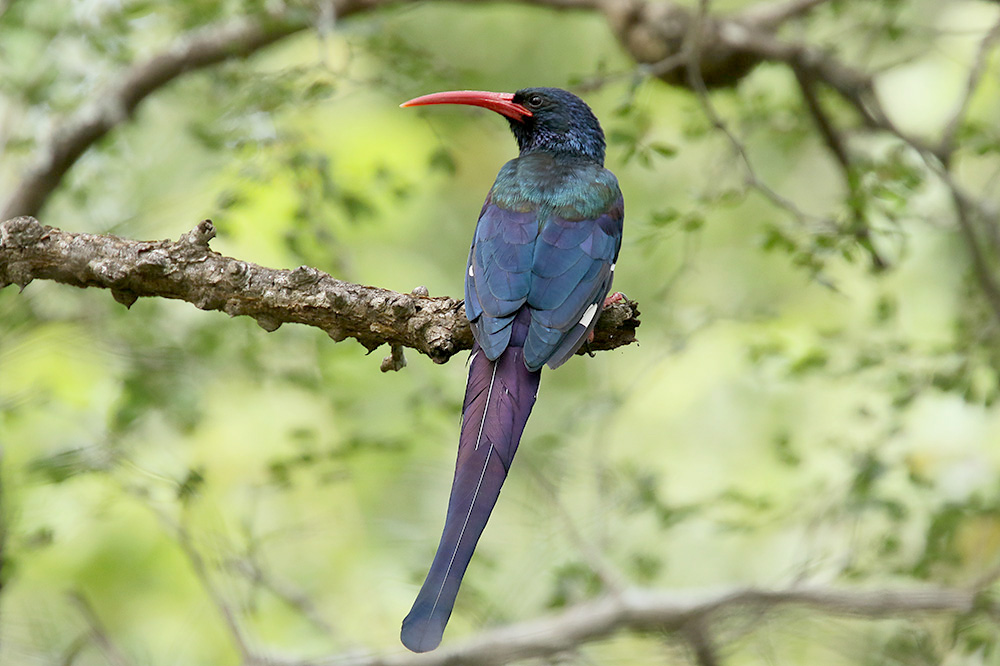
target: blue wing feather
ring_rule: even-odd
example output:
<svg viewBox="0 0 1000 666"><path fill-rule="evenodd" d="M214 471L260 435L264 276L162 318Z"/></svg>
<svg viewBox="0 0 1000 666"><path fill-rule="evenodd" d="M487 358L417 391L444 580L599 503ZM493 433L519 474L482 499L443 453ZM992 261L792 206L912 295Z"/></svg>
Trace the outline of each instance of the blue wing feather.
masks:
<svg viewBox="0 0 1000 666"><path fill-rule="evenodd" d="M534 276L527 304L532 307L532 326L525 344L525 361L532 370L546 364L556 367L573 355L596 324L605 297L610 289L613 278L613 269L620 247L624 210L623 201L620 197L601 215L593 219L567 222L561 219L544 227L536 245ZM571 237L577 244L567 246L566 240ZM559 331L560 335L555 339L551 330ZM574 225L571 233L566 231L567 225ZM590 306L597 307L587 316ZM555 232L547 233L549 228L556 228ZM566 271L556 272L567 265Z"/></svg>
<svg viewBox="0 0 1000 666"><path fill-rule="evenodd" d="M531 243L517 243L507 242L504 236L504 243L496 248L493 253L493 261L497 269L515 273L525 273L525 266L530 268L534 249Z"/></svg>
<svg viewBox="0 0 1000 666"><path fill-rule="evenodd" d="M514 315L525 303L530 289L533 249L538 227L537 216L531 211L522 212L505 209L488 197L482 211L475 233L466 276L466 311L473 328L474 335L488 358L495 360L507 348L510 338L510 323Z"/></svg>
<svg viewBox="0 0 1000 666"><path fill-rule="evenodd" d="M532 272L535 277L533 288L539 279L555 278L562 276L575 267L579 270L581 262L591 258L582 251L580 246L567 249L561 249L549 244L544 238L539 238L534 248L534 254L532 268Z"/></svg>
<svg viewBox="0 0 1000 666"><path fill-rule="evenodd" d="M616 199L591 219L581 216L570 206L544 209L540 206L505 207L491 194L485 202L475 234L466 277L466 310L476 338L488 358L496 359L510 343L510 320L526 304L531 312L531 326L525 345L524 359L528 369L535 370L547 363L554 367L568 359L582 343L587 333L592 330L599 312L593 312L585 322L580 321L595 302L599 308L611 285L612 269L620 247L624 205L619 191L615 190Z"/></svg>
<svg viewBox="0 0 1000 666"><path fill-rule="evenodd" d="M543 311L555 309L564 303L578 285L588 282L588 276L595 274L600 262L577 250L573 251L565 250L562 254L568 254L573 262L565 271L552 277L533 276L531 287L528 297L528 304L537 311Z"/></svg>
<svg viewBox="0 0 1000 666"><path fill-rule="evenodd" d="M591 233L589 220L569 220L563 219L558 216L553 216L542 229L538 240L559 249L577 249Z"/></svg>

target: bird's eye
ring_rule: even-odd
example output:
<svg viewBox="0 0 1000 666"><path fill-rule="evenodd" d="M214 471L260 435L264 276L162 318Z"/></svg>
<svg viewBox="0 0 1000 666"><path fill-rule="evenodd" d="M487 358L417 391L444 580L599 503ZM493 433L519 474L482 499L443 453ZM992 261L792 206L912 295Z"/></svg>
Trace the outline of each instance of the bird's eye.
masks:
<svg viewBox="0 0 1000 666"><path fill-rule="evenodd" d="M529 107L536 108L541 106L543 101L541 96L536 94L531 96L527 99L527 103Z"/></svg>

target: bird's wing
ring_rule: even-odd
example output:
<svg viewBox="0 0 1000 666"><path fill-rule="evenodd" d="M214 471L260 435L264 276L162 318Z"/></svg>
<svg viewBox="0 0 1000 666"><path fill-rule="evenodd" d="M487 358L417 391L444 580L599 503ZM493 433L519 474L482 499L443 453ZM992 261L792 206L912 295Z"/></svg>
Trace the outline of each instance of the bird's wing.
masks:
<svg viewBox="0 0 1000 666"><path fill-rule="evenodd" d="M547 363L554 369L574 354L594 327L613 279L614 267L621 244L624 214L624 205L621 194L617 192L617 198L598 216L592 219L572 220L554 214L548 217L541 229L534 250L530 286L527 303L532 310L532 319L524 350L525 362L530 369L536 369Z"/></svg>
<svg viewBox="0 0 1000 666"><path fill-rule="evenodd" d="M511 333L511 323L516 313L527 300L531 284L534 247L538 231L537 211L530 210L521 212L507 209L487 198L478 222L470 252L465 281L466 313L473 327L474 335L488 358L495 360L509 345Z"/></svg>

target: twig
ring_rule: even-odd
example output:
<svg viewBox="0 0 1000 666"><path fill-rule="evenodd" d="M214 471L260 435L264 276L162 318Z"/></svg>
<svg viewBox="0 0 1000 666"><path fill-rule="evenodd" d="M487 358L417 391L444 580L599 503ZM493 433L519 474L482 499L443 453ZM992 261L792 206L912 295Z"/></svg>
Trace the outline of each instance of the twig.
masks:
<svg viewBox="0 0 1000 666"><path fill-rule="evenodd" d="M601 551L579 531L572 517L560 500L551 481L543 475L533 469L529 471L534 477L539 486L544 489L550 503L559 515L571 541L575 544L593 574L596 575L607 592L612 594L619 593L626 588L625 579L609 562Z"/></svg>
<svg viewBox="0 0 1000 666"><path fill-rule="evenodd" d="M256 559L251 556L234 558L226 562L226 568L242 576L255 585L262 587L288 606L297 611L311 623L328 635L332 635L335 631L331 624L325 620L309 597L289 584L278 580L264 570Z"/></svg>
<svg viewBox="0 0 1000 666"><path fill-rule="evenodd" d="M851 160L847 152L847 148L841 136L834 126L818 98L815 81L798 67L793 67L793 72L802 92L806 107L814 121L821 136L841 167L846 181L850 182Z"/></svg>
<svg viewBox="0 0 1000 666"><path fill-rule="evenodd" d="M990 52L1000 38L1000 18L982 39L979 46L971 68L968 73L964 93L944 129L938 146L935 152L947 167L954 152L957 135L966 116L971 100L985 73Z"/></svg>
<svg viewBox="0 0 1000 666"><path fill-rule="evenodd" d="M986 257L980 244L973 217L973 204L949 179L945 181L949 186L957 215L960 230L969 252L973 270L996 320L1000 323L1000 286L995 279L996 272Z"/></svg>
<svg viewBox="0 0 1000 666"><path fill-rule="evenodd" d="M685 44L687 76L691 85L706 116L714 128L723 133L728 139L744 166L744 184L757 191L779 208L786 210L801 223L810 222L816 223L831 229L836 226L832 220L807 213L799 208L795 203L781 195L758 177L746 146L734 133L716 110L709 96L708 89L702 77L699 61L701 49L701 21L708 16L708 0L700 0L699 8Z"/></svg>
<svg viewBox="0 0 1000 666"><path fill-rule="evenodd" d="M131 118L139 103L180 76L234 58L244 58L273 43L309 27L314 22L328 26L330 12L339 19L386 5L388 0L316 0L318 19L296 6L283 6L278 12L213 24L183 36L164 51L114 76L115 84L102 91L78 112L60 123L61 131L48 140L0 210L0 220L19 215L36 215L64 176L86 150L115 127ZM699 44L712 47L712 85L734 85L760 61L811 61L823 71L823 80L845 95L855 95L860 89L855 82L868 79L824 54L815 53L801 45L784 44L771 35L782 23L805 13L826 0L789 0L785 2L754 6L728 19L712 22L711 44ZM655 3L655 11L646 0L521 0L525 3L560 10L603 10L621 40L638 63L649 63L653 75L683 86L685 78L675 81L666 76L682 64L674 55L674 32L659 24L668 15L684 21L691 13L680 4L665 1ZM646 37L634 41L627 35L636 28ZM874 125L884 122L867 110L865 115ZM866 107L858 95L853 97L860 109ZM650 48L649 38L664 42ZM648 53L662 53L649 59Z"/></svg>
<svg viewBox="0 0 1000 666"><path fill-rule="evenodd" d="M644 66L641 71L644 73L656 78L661 78L677 69L686 66L688 61L688 54L682 51L680 51L649 65Z"/></svg>
<svg viewBox="0 0 1000 666"><path fill-rule="evenodd" d="M208 596L216 607L226 625L243 662L249 664L262 663L261 659L251 650L235 612L227 601L218 590L213 582L204 560L193 543L186 527L182 524L176 522L173 526L176 541L187 558L197 579Z"/></svg>
<svg viewBox="0 0 1000 666"><path fill-rule="evenodd" d="M112 666L131 666L130 662L111 639L103 624L93 608L82 592L75 591L68 594L69 599L79 610L88 626L89 635L99 648L107 661Z"/></svg>
<svg viewBox="0 0 1000 666"><path fill-rule="evenodd" d="M70 642L62 652L58 663L62 666L72 666L80 654L87 646L90 640L88 631L78 636Z"/></svg>
<svg viewBox="0 0 1000 666"><path fill-rule="evenodd" d="M884 270L889 265L874 246L863 208L864 200L859 193L853 165L843 138L824 109L817 93L815 80L799 67L792 67L802 93L806 107L827 147L834 156L841 170L853 220L850 231L857 241L868 253L871 258L873 270Z"/></svg>
<svg viewBox="0 0 1000 666"><path fill-rule="evenodd" d="M977 280L997 323L1000 324L1000 283L996 278L997 273L984 250L977 229L977 218L987 234L988 241L992 241L994 252L998 250L996 243L998 222L998 213L986 201L969 196L955 180L945 163L939 159L937 152L921 146L909 144L915 149L930 171L935 174L949 191L954 205L960 232L969 252L973 273Z"/></svg>
<svg viewBox="0 0 1000 666"><path fill-rule="evenodd" d="M381 372L398 371L407 366L407 363L402 345L396 344L392 344L389 356L384 357L380 365Z"/></svg>
<svg viewBox="0 0 1000 666"><path fill-rule="evenodd" d="M871 75L844 64L828 53L823 52L804 44L784 42L763 32L746 31L734 36L743 47L757 53L766 60L784 63L811 78L822 82L836 92L855 109L864 125L872 129L888 132L920 150L937 154L935 148L924 141L903 131L889 118L877 96Z"/></svg>
<svg viewBox="0 0 1000 666"><path fill-rule="evenodd" d="M64 175L86 150L116 126L129 118L144 99L185 72L205 67L233 57L243 57L307 26L302 22L284 20L241 19L221 25L212 26L182 37L164 51L143 62L134 65L115 79L115 84L103 91L88 105L71 118L60 124L62 128L42 150L34 165L30 167L0 211L0 219L21 215L36 215L48 197L61 182Z"/></svg>
<svg viewBox="0 0 1000 666"><path fill-rule="evenodd" d="M773 30L787 21L804 15L820 5L831 0L785 0L781 1L754 5L739 14L741 18L763 29Z"/></svg>
<svg viewBox="0 0 1000 666"><path fill-rule="evenodd" d="M720 666L721 662L717 656L712 640L707 631L703 621L699 620L694 620L686 627L682 633L693 651L696 661L699 666Z"/></svg>

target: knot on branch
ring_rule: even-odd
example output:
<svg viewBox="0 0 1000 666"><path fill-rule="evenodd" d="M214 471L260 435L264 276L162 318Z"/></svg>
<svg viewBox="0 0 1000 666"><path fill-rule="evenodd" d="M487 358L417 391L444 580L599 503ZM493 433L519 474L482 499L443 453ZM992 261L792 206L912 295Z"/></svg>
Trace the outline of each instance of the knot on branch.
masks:
<svg viewBox="0 0 1000 666"><path fill-rule="evenodd" d="M0 289L10 284L17 284L22 291L34 278L31 269L23 259L25 253L48 237L52 228L39 223L34 217L21 216L0 222Z"/></svg>
<svg viewBox="0 0 1000 666"><path fill-rule="evenodd" d="M391 345L390 355L384 358L381 363L380 368L381 372L398 371L407 365L402 346L397 344Z"/></svg>
<svg viewBox="0 0 1000 666"><path fill-rule="evenodd" d="M773 28L763 21L744 20L738 17L699 16L695 10L673 3L649 2L645 0L627 0L623 2L605 3L603 7L609 23L618 39L636 61L649 66L651 74L671 85L693 89L699 86L697 82L691 80L688 69L691 46L697 47L697 64L700 77L706 88L734 87L766 57L752 46L757 41L749 38L753 33L771 35ZM692 31L697 26L700 32L692 38Z"/></svg>
<svg viewBox="0 0 1000 666"><path fill-rule="evenodd" d="M216 237L216 230L211 220L206 219L200 222L195 228L181 236L180 242L191 245L201 246L207 248L210 241Z"/></svg>
<svg viewBox="0 0 1000 666"><path fill-rule="evenodd" d="M310 266L301 265L289 273L287 279L288 286L295 288L304 288L319 283L325 274Z"/></svg>
<svg viewBox="0 0 1000 666"><path fill-rule="evenodd" d="M12 249L25 247L36 243L45 238L50 228L43 225L33 217L27 216L20 216L0 223L0 247Z"/></svg>

